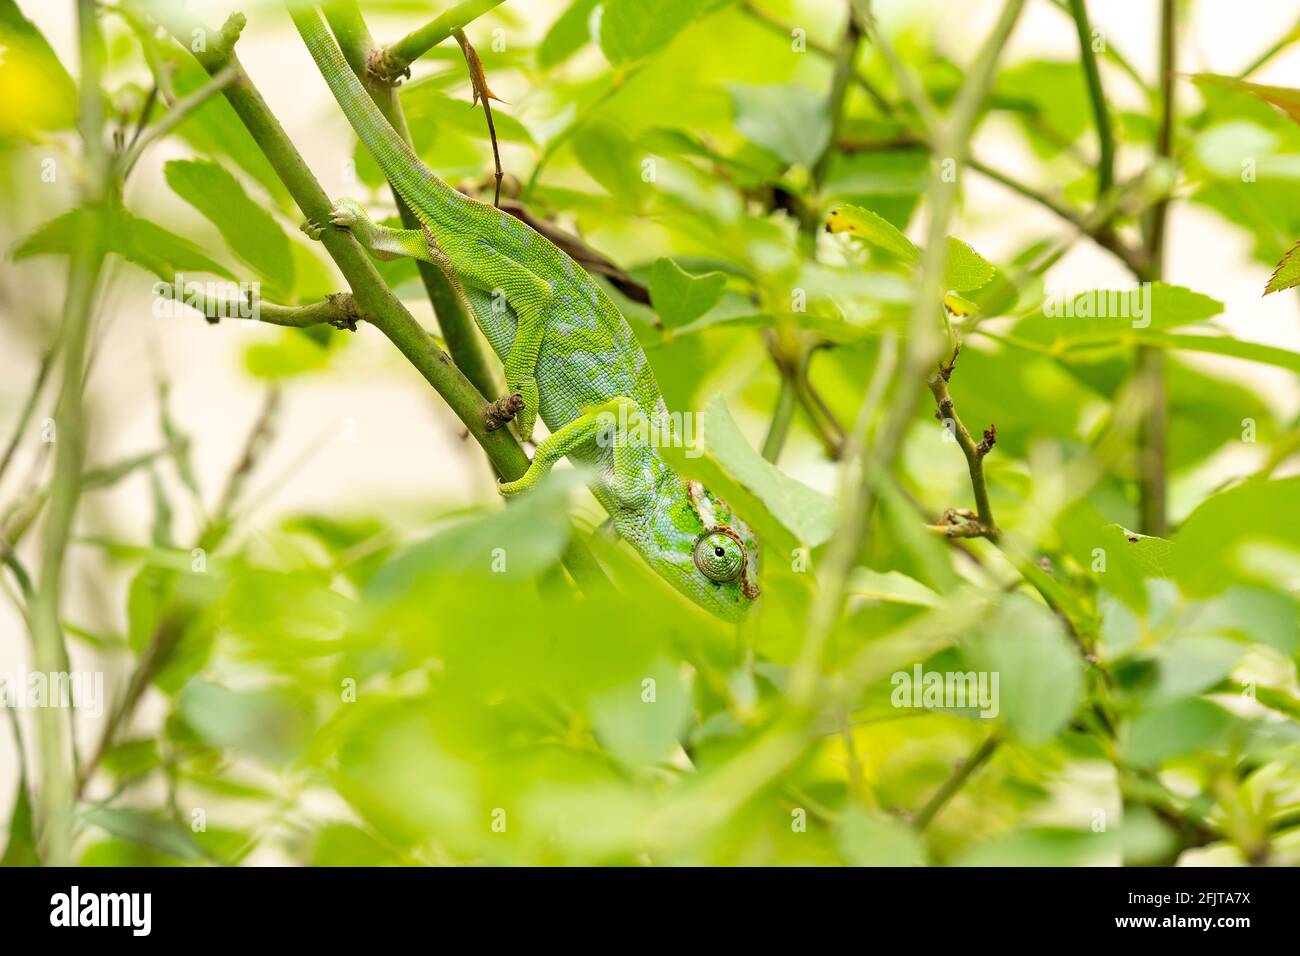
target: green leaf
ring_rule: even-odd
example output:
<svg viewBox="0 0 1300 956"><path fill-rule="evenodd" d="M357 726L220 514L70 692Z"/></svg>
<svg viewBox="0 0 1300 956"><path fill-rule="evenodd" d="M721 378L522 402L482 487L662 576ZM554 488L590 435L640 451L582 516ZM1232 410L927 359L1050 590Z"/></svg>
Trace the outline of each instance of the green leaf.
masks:
<svg viewBox="0 0 1300 956"><path fill-rule="evenodd" d="M91 806L82 810L80 815L85 821L129 842L152 848L184 862L197 863L207 860L207 854L195 840L191 833L173 821L164 819L142 811L132 809Z"/></svg>
<svg viewBox="0 0 1300 956"><path fill-rule="evenodd" d="M304 751L312 730L311 704L302 692L283 687L268 687L246 691L234 691L216 684L196 679L189 682L179 695L179 710L183 719L202 739L215 748L245 752L278 767L289 764Z"/></svg>
<svg viewBox="0 0 1300 956"><path fill-rule="evenodd" d="M399 600L431 579L452 576L453 580L465 575L492 574L493 562L499 557L505 561L500 576L523 580L555 564L569 539L568 503L573 492L582 482L583 474L576 470L553 472L544 482L504 508L461 521L400 552L374 575L366 590L367 598Z"/></svg>
<svg viewBox="0 0 1300 956"><path fill-rule="evenodd" d="M726 283L726 276L720 272L711 272L700 275L692 275L681 268L669 258L663 257L655 262L652 271L650 290L653 306L662 319L666 328L679 328L701 317L718 303Z"/></svg>
<svg viewBox="0 0 1300 956"><path fill-rule="evenodd" d="M601 0L574 0L548 30L537 49L538 66L544 70L550 69L566 60L580 49L591 39L590 26L591 15Z"/></svg>
<svg viewBox="0 0 1300 956"><path fill-rule="evenodd" d="M178 273L208 273L233 280L234 276L230 271L206 255L194 244L144 219L140 219L121 209L99 212L80 207L49 221L21 243L12 254L15 260L46 254L70 254L77 246L78 239L88 225L88 216L99 215L105 217L104 231L106 251L120 256L153 273L165 282L171 283Z"/></svg>
<svg viewBox="0 0 1300 956"><path fill-rule="evenodd" d="M318 833L311 864L318 867L351 867L392 866L400 862L389 849L364 829L347 823L337 823L324 825Z"/></svg>
<svg viewBox="0 0 1300 956"><path fill-rule="evenodd" d="M842 814L837 824L836 843L843 860L850 866L920 866L926 863L925 843L915 830L897 819L852 808Z"/></svg>
<svg viewBox="0 0 1300 956"><path fill-rule="evenodd" d="M1183 287L1156 282L1127 290L1092 290L1078 294L1067 300L1048 299L1041 311L1025 318L1016 326L1015 335L1042 343L1059 352L1082 345L1092 345L1143 339L1152 332L1207 320L1223 311L1223 303Z"/></svg>
<svg viewBox="0 0 1300 956"><path fill-rule="evenodd" d="M1090 830L1074 830L1057 827L1038 827L1001 834L962 853L954 862L955 866L992 867L1014 866L1031 867L1095 866L1104 864L1115 849L1117 841L1111 833L1095 833Z"/></svg>
<svg viewBox="0 0 1300 956"><path fill-rule="evenodd" d="M1166 760L1208 748L1212 742L1229 724L1231 718L1222 708L1207 700L1192 698L1162 707L1144 711L1123 727L1122 738L1125 752L1129 760L1138 766L1155 767Z"/></svg>
<svg viewBox="0 0 1300 956"><path fill-rule="evenodd" d="M922 251L890 222L870 209L850 204L843 204L830 211L825 225L829 232L848 234L861 239L909 268L917 264ZM945 275L945 290L960 293L974 292L989 284L997 273L997 269L964 242L951 236L947 238L948 254Z"/></svg>
<svg viewBox="0 0 1300 956"><path fill-rule="evenodd" d="M1196 605L1194 621L1199 628L1209 633L1220 634L1272 647L1287 658L1300 651L1300 616L1297 612L1297 601L1287 594L1263 588L1240 586L1231 588L1214 600Z"/></svg>
<svg viewBox="0 0 1300 956"><path fill-rule="evenodd" d="M1012 111L1020 119L1030 144L1039 157L1055 159L1061 153L1061 139L1072 143L1080 138L1092 119L1086 79L1078 58L1067 61L1031 60L1002 71L997 79L995 102L998 107ZM1051 130L1054 135L1046 135L1044 129Z"/></svg>
<svg viewBox="0 0 1300 956"><path fill-rule="evenodd" d="M15 797L9 823L6 849L0 859L0 867L27 867L40 865L33 823L32 808L22 750L19 746L16 758L18 764ZM14 718L14 733L17 741L18 725Z"/></svg>
<svg viewBox="0 0 1300 956"><path fill-rule="evenodd" d="M643 58L664 48L689 24L722 4L719 0L607 0L602 7L600 23L600 45L606 57L613 66L621 66Z"/></svg>
<svg viewBox="0 0 1300 956"><path fill-rule="evenodd" d="M287 190L252 135L224 96L210 96L177 128L176 133L203 155L228 157L238 166L255 179L283 209L293 206ZM195 92L211 78L196 62L190 52L172 46L162 68L173 70L173 84L178 95L183 96Z"/></svg>
<svg viewBox="0 0 1300 956"><path fill-rule="evenodd" d="M579 163L586 172L614 197L634 203L649 193L650 185L642 179L640 158L637 148L622 126L611 120L600 119L583 124L571 138L570 144Z"/></svg>
<svg viewBox="0 0 1300 956"><path fill-rule="evenodd" d="M102 769L124 780L137 779L160 765L160 757L157 741L150 737L124 741L114 745L105 752L101 762Z"/></svg>
<svg viewBox="0 0 1300 956"><path fill-rule="evenodd" d="M798 544L812 548L830 539L836 525L835 505L832 499L786 474L760 456L744 437L732 418L724 398L718 396L708 404L701 416L701 444L705 459L715 466L717 474L733 491L705 478L704 484L712 491L719 494L752 525L759 523L749 518L751 510L738 501L763 509ZM663 449L670 459L680 463L687 473L702 460L683 453L681 449Z"/></svg>
<svg viewBox="0 0 1300 956"><path fill-rule="evenodd" d="M647 668L640 679L625 682L596 694L589 703L593 728L602 746L628 767L645 767L667 759L678 746L679 737L691 717L690 699L671 661L659 660ZM655 681L653 699L648 699L643 681L648 678Z"/></svg>
<svg viewBox="0 0 1300 956"><path fill-rule="evenodd" d="M945 274L946 289L961 293L972 292L985 287L993 278L997 270L964 242L952 237L947 237L948 257Z"/></svg>
<svg viewBox="0 0 1300 956"><path fill-rule="evenodd" d="M1300 510L1295 505L1300 499L1300 475L1278 480L1264 481L1253 479L1209 498L1196 508L1179 529L1172 565L1173 575L1183 592L1191 596L1211 596L1237 583L1251 583L1261 578L1269 579L1268 569L1251 565L1248 551L1253 546L1269 546L1294 553L1300 550Z"/></svg>
<svg viewBox="0 0 1300 956"><path fill-rule="evenodd" d="M1229 674L1247 651L1247 646L1238 641L1206 634L1191 633L1176 635L1158 645L1154 655L1158 668L1157 682L1146 697L1153 704L1173 702L1190 697L1208 690Z"/></svg>
<svg viewBox="0 0 1300 956"><path fill-rule="evenodd" d="M838 150L833 151L825 174L823 192L830 198L845 200L874 211L899 228L906 228L917 207L929 181L929 154L919 150L901 149L881 151L863 151L846 154Z"/></svg>
<svg viewBox="0 0 1300 956"><path fill-rule="evenodd" d="M68 128L75 122L77 111L77 94L74 82L38 29L23 16L14 0L0 0L0 101L5 104L0 113L0 138L17 136L30 139L41 132Z"/></svg>
<svg viewBox="0 0 1300 956"><path fill-rule="evenodd" d="M879 572L864 568L856 568L853 573L849 585L850 593L868 600L907 604L926 607L938 607L942 602L940 595L920 582L898 571Z"/></svg>
<svg viewBox="0 0 1300 956"><path fill-rule="evenodd" d="M920 259L920 250L894 225L870 209L850 204L843 204L831 210L826 220L826 230L834 234L848 234L864 240L871 245L910 265L914 264Z"/></svg>
<svg viewBox="0 0 1300 956"><path fill-rule="evenodd" d="M1168 539L1152 536L1142 535L1116 526L1111 526L1122 531L1129 546L1127 549L1141 569L1144 577L1165 577L1169 575L1175 545Z"/></svg>
<svg viewBox="0 0 1300 956"><path fill-rule="evenodd" d="M798 84L756 85L738 83L730 86L736 129L750 141L768 150L789 164L799 164L810 167L818 160L831 135L831 125L824 96Z"/></svg>
<svg viewBox="0 0 1300 956"><path fill-rule="evenodd" d="M1059 619L1046 606L1014 593L1000 605L991 620L980 626L963 650L964 658L977 670L998 675L998 698L1001 715L1007 726L1022 742L1031 745L1044 743L1053 738L1072 717L1082 697L1083 685L1082 664Z"/></svg>
<svg viewBox="0 0 1300 956"><path fill-rule="evenodd" d="M244 367L249 374L260 379L275 381L322 370L328 366L336 345L344 341L343 337L331 335L323 344L302 329L284 329L273 341L260 341L249 344L243 352Z"/></svg>
<svg viewBox="0 0 1300 956"><path fill-rule="evenodd" d="M1265 294L1286 290L1300 285L1300 243L1297 243L1283 256L1271 277L1265 289Z"/></svg>
<svg viewBox="0 0 1300 956"><path fill-rule="evenodd" d="M1300 353L1276 347L1220 335L1188 335L1155 332L1140 334L1142 343L1177 350L1222 355L1281 367L1300 373Z"/></svg>
<svg viewBox="0 0 1300 956"><path fill-rule="evenodd" d="M286 299L293 293L295 268L289 240L278 222L260 205L251 200L235 177L217 163L205 160L171 160L164 165L165 179L174 192L196 209L217 228L234 254L274 288L267 298Z"/></svg>
<svg viewBox="0 0 1300 956"><path fill-rule="evenodd" d="M415 84L408 91L403 87L402 108L409 121L416 123L432 122L439 134L453 131L471 139L488 139L490 134L483 116L470 102L447 95L428 84ZM533 144L533 138L526 128L513 116L494 105L493 110L493 122L499 142Z"/></svg>
<svg viewBox="0 0 1300 956"><path fill-rule="evenodd" d="M1214 85L1249 94L1281 110L1296 122L1300 124L1300 89L1260 84L1246 81L1234 77L1203 73L1192 75L1193 81L1202 86Z"/></svg>
<svg viewBox="0 0 1300 956"><path fill-rule="evenodd" d="M1147 571L1134 552L1134 543L1120 526L1109 523L1085 500L1077 503L1061 516L1057 524L1058 531L1073 557L1094 579L1098 585L1124 602L1128 607L1140 613L1147 609L1147 594L1143 581Z"/></svg>

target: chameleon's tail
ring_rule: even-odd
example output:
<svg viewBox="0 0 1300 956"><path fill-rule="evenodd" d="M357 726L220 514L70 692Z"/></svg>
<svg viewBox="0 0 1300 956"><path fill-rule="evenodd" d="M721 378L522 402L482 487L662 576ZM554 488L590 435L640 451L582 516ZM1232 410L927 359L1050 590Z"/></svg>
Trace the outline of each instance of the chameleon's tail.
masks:
<svg viewBox="0 0 1300 956"><path fill-rule="evenodd" d="M321 21L319 11L291 1L288 8L297 28L317 65L356 134L372 155L387 178L412 208L423 213L430 199L436 199L441 206L448 201L456 205L473 201L445 183L421 161L410 146L392 127L369 96Z"/></svg>

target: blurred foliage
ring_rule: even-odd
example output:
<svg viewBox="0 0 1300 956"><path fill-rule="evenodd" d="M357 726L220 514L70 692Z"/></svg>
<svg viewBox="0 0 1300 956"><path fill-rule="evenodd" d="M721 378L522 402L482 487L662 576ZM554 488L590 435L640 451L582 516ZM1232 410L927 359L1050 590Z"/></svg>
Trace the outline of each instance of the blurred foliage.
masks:
<svg viewBox="0 0 1300 956"><path fill-rule="evenodd" d="M602 252L648 290L649 307L610 288L648 354L671 409L695 410L700 454L665 450L684 475L701 479L745 516L762 541L762 602L739 629L690 606L607 532L578 472L564 470L512 505L443 510L416 527L361 496L337 511L300 513L272 522L204 499L224 476L195 473L184 424L161 412L163 454L105 477L150 472L156 520L133 539L90 541L128 585L104 621L68 622L69 638L125 663L164 718L116 723L76 815L85 865L154 865L290 861L316 865L493 864L1077 865L1125 862L1300 863L1300 530L1297 426L1271 394L1240 376L1243 359L1300 371L1295 353L1234 339L1218 321L1225 305L1191 288L1155 283L1146 327L1089 313L1053 314L1036 262L1061 234L1049 231L995 263L972 234L949 238L947 319L966 340L950 388L972 431L996 422L996 447L984 466L1003 541L946 541L924 530L945 507L970 501L968 465L924 402L856 554L809 708L789 698L843 505L840 454L885 346L906 325L930 160L906 99L878 50L864 43L855 68L891 109L851 82L838 123L826 98L845 14L839 3L572 0L546 15L508 2L469 28L494 87L521 95L493 108L511 196ZM118 283L171 283L179 273L261 283L268 301L307 304L340 287L321 249L295 233L297 213L252 136L224 99L214 96L176 128L160 181L136 184L108 214L85 210L66 181L37 198L28 185L51 149L67 164L77 95L68 73L11 0L0 0L0 189L18 214L5 225L14 276L71 250L87 215L109 215L108 251L124 263ZM1300 128L1256 89L1203 81L1180 86L1177 196L1222 216L1270 269L1300 235ZM1090 203L1096 190L1094 116L1080 62L1037 59L1004 64L986 106L1070 203ZM456 49L445 43L420 61L400 96L417 151L443 177L482 190L491 152ZM1168 349L1169 471L1182 504L1170 539L1138 536L1132 455L1113 453L1138 343ZM149 60L183 97L206 78L180 45L105 9L109 127L124 140L162 115ZM347 332L288 329L245 348L245 370L290 388L347 353ZM997 716L935 703L898 707L896 677L920 672L998 674ZM964 76L914 20L893 36L903 61L939 109L953 102ZM28 774L15 781L4 864L36 860ZM1121 157L1149 158L1157 124L1147 111L1113 107ZM781 457L757 452L788 375L798 407ZM592 550L610 581L576 586L560 560L574 538ZM352 152L360 199L391 211L378 169L359 145ZM254 5L247 32L260 42L299 43L280 14ZM1111 56L1100 65L1117 104L1149 98ZM376 263L401 298L424 299L410 262ZM176 540L172 518L183 510L208 517L196 542ZM942 804L930 804L966 760L978 762ZM363 3L363 12L413 17L408 3ZM1133 236L1141 210L1123 207L1113 227ZM6 278L5 322L22 299ZM324 86L302 79L317 109Z"/></svg>

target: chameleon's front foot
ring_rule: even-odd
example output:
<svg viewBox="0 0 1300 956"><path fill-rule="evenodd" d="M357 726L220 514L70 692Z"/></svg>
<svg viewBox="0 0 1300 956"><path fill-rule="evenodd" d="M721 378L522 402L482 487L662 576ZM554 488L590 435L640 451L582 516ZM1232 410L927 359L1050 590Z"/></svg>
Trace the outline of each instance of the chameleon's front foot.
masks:
<svg viewBox="0 0 1300 956"><path fill-rule="evenodd" d="M333 203L329 216L329 224L335 227L347 229L355 232L362 231L370 222L364 210L356 201L349 199L340 199ZM300 230L312 240L319 240L324 230L324 226L312 220L307 220L300 225Z"/></svg>

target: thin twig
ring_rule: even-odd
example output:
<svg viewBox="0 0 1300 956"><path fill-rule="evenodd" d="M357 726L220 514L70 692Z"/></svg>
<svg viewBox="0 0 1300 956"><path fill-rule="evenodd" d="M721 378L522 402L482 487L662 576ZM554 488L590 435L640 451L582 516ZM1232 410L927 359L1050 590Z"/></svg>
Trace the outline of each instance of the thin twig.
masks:
<svg viewBox="0 0 1300 956"><path fill-rule="evenodd" d="M1110 189L1114 178L1114 139L1109 111L1092 42L1092 31L1088 16L1085 0L1070 0L1070 7L1079 38L1081 60L1085 75L1098 138L1099 156L1097 171L1097 196L1102 196Z"/></svg>
<svg viewBox="0 0 1300 956"><path fill-rule="evenodd" d="M57 354L57 339L42 355L32 387L21 410L12 435L0 460L0 479L4 475L13 459L19 444L39 401L39 397L47 380Z"/></svg>
<svg viewBox="0 0 1300 956"><path fill-rule="evenodd" d="M181 99L155 124L147 128L120 157L114 173L120 178L125 180L142 154L152 142L168 134L214 95L220 92L238 79L240 71L234 65L229 65L212 75L208 82Z"/></svg>
<svg viewBox="0 0 1300 956"><path fill-rule="evenodd" d="M1130 59L1121 52L1109 36L1104 36L1103 55L1121 69L1132 81L1145 97L1152 98L1154 91L1147 81L1133 65ZM1072 12L1069 5L1072 0L1050 0L1053 6L1068 17L1072 17Z"/></svg>
<svg viewBox="0 0 1300 956"><path fill-rule="evenodd" d="M763 458L774 464L778 461L786 440L796 404L795 391L789 375L781 372L779 382L779 389L776 403L761 451Z"/></svg>
<svg viewBox="0 0 1300 956"><path fill-rule="evenodd" d="M971 533L958 533L964 528L969 530L969 520L956 521L948 520L944 522L945 533L950 537L986 537L996 542L999 534L990 506L983 464L984 459L996 442L996 427L992 424L983 433L982 440L977 443L961 421L949 392L948 384L956 362L957 355L955 351L950 361L942 364L927 384L935 399L937 407L936 415L954 437L966 458L976 505L978 528ZM949 511L945 516L966 519L964 514Z"/></svg>
<svg viewBox="0 0 1300 956"><path fill-rule="evenodd" d="M139 114L132 136L127 144L128 148L134 146L147 126L159 94L159 85L155 82L151 87Z"/></svg>
<svg viewBox="0 0 1300 956"><path fill-rule="evenodd" d="M1300 40L1300 20L1297 20L1289 32L1265 49L1238 74L1238 79L1245 79L1260 69L1280 53Z"/></svg>
<svg viewBox="0 0 1300 956"><path fill-rule="evenodd" d="M471 80L473 99L472 106L481 101L493 151L495 183L493 206L499 208L503 173L498 142L491 110L490 100L494 99L501 100L489 88L481 61L476 50L469 41L463 30L458 27L450 31L461 48Z"/></svg>
<svg viewBox="0 0 1300 956"><path fill-rule="evenodd" d="M789 40L796 36L796 28L748 0L742 0L739 9L756 21ZM854 80L882 112L887 112L892 108L887 99L875 84L860 71L855 70L853 76ZM837 49L816 39L804 36L803 41L806 47L822 56L834 59L839 55Z"/></svg>
<svg viewBox="0 0 1300 956"><path fill-rule="evenodd" d="M994 755L1001 741L995 736L990 736L965 760L956 768L952 774L916 815L913 820L914 827L920 831L925 830L937 814L947 803L965 784L976 771Z"/></svg>
<svg viewBox="0 0 1300 956"><path fill-rule="evenodd" d="M1147 535L1163 536L1167 534L1167 478L1166 474L1167 410L1164 376L1164 351L1156 346L1138 346L1135 374L1142 383L1146 403L1138 438L1139 501L1142 530ZM1172 156L1175 119L1175 83L1177 32L1176 12L1177 0L1162 0L1160 28L1159 85L1161 96L1160 122L1157 132L1155 153L1157 162L1166 161ZM1169 197L1161 197L1151 208L1144 223L1147 268L1141 278L1149 283L1163 277L1165 241L1169 203Z"/></svg>

